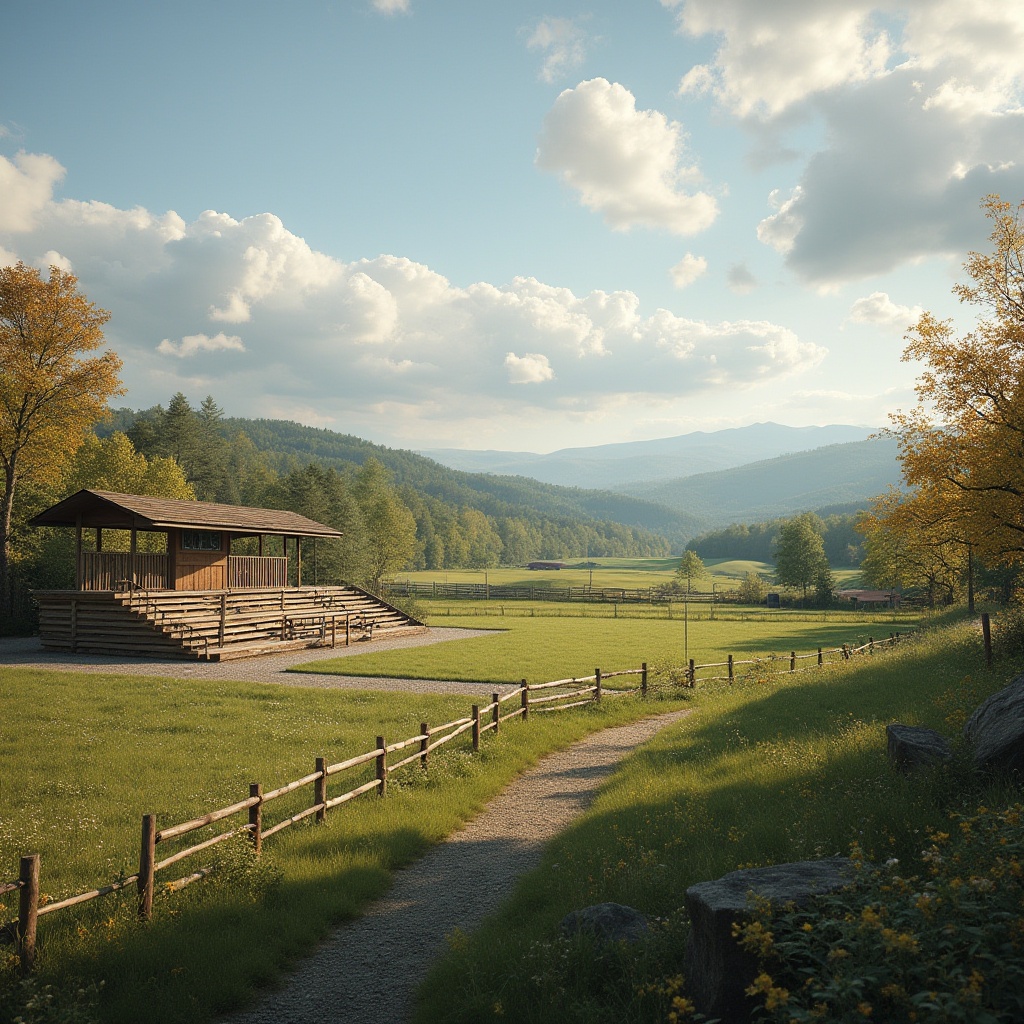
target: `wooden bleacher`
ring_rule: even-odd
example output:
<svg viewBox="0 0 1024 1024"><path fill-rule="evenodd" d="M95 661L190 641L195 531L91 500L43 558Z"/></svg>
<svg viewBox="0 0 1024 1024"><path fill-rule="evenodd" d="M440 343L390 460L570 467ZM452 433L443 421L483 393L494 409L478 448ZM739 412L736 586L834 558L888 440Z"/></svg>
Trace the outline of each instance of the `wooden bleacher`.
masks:
<svg viewBox="0 0 1024 1024"><path fill-rule="evenodd" d="M100 654L195 659L216 661L281 652L308 647L335 646L424 629L423 624L354 585L254 590L186 591L127 589L123 591L37 591L33 594L40 608L40 631L44 649Z"/></svg>

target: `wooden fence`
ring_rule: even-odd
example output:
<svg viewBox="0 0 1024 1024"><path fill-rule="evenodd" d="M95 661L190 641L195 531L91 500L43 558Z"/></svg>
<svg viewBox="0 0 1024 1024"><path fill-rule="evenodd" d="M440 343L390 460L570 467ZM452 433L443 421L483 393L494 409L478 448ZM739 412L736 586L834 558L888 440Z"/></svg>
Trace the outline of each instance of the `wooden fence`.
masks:
<svg viewBox="0 0 1024 1024"><path fill-rule="evenodd" d="M593 587L587 585L569 586L513 584L493 584L473 582L445 583L394 580L384 584L383 590L388 595L450 600L527 600L563 602L616 603L681 603L684 595L674 592L664 592L658 587L639 588ZM738 592L714 592L691 591L685 598L691 603L708 603L739 602Z"/></svg>
<svg viewBox="0 0 1024 1024"><path fill-rule="evenodd" d="M18 921L10 923L23 972L30 971L35 960L38 918L134 886L137 892L139 919L150 920L157 873L242 833L247 833L258 856L265 840L310 816L323 823L328 811L373 790L385 797L389 773L417 763L421 769L427 769L431 752L469 731L473 750L478 752L482 735L489 731L498 732L502 723L515 717L527 721L530 714L557 711L601 701L604 696L648 695L648 674L646 662L640 668L608 673L596 669L592 677L565 679L531 685L525 680L504 696L493 692L489 705L472 705L470 715L432 728L425 721L416 735L390 744L380 735L371 750L331 765L322 757L316 757L313 772L265 793L261 783L250 783L248 798L183 822L158 829L155 814L142 815L139 871L103 886L40 906L40 854L21 856L18 880L0 883L0 895L19 890ZM312 805L267 827L263 810L273 801L306 787L312 787ZM158 847L227 819L245 814L246 822L157 859ZM329 795L329 779L373 762L373 779L333 796ZM163 885L164 890L172 893L208 876L214 869L208 864ZM612 677L639 676L639 686L606 691L603 684ZM532 693L561 687L561 692L534 697ZM392 763L389 755L408 750L412 751ZM515 702L512 710L502 713L507 702Z"/></svg>

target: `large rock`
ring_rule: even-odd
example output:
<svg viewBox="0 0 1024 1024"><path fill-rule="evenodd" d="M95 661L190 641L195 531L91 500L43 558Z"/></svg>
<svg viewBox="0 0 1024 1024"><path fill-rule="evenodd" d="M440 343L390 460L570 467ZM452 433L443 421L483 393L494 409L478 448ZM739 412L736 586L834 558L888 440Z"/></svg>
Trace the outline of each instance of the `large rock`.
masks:
<svg viewBox="0 0 1024 1024"><path fill-rule="evenodd" d="M649 937L649 925L645 916L633 908L616 903L608 902L573 911L566 915L559 924L562 935L569 936L582 932L592 935L600 944L609 944L621 941L631 943L643 940Z"/></svg>
<svg viewBox="0 0 1024 1024"><path fill-rule="evenodd" d="M927 727L909 726L895 723L887 726L887 748L888 756L894 765L901 770L909 773L949 761L953 754L948 740L938 732Z"/></svg>
<svg viewBox="0 0 1024 1024"><path fill-rule="evenodd" d="M984 769L993 769L1024 774L1024 675L1020 675L1002 690L991 696L978 707L965 725L963 732L965 738L971 746L975 766Z"/></svg>
<svg viewBox="0 0 1024 1024"><path fill-rule="evenodd" d="M835 891L850 883L854 875L853 862L847 857L833 857L824 859L733 871L717 880L692 885L686 892L686 904L692 923L684 960L686 986L699 1011L726 1024L749 1021L755 1002L744 993L757 974L757 958L741 949L732 934L733 924L751 919L748 897L751 892L780 906L790 901L799 906L815 896Z"/></svg>

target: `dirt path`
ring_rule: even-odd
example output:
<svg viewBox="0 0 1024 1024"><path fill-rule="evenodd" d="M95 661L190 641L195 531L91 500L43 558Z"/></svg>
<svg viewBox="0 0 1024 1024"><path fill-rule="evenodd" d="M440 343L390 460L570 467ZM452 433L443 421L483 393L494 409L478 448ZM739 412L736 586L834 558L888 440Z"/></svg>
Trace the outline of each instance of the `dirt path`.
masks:
<svg viewBox="0 0 1024 1024"><path fill-rule="evenodd" d="M362 917L337 929L296 971L281 990L264 994L252 1011L225 1018L223 1024L378 1024L383 1021L399 1024L410 1017L414 990L444 947L444 937L456 927L469 932L511 892L519 876L537 866L544 845L587 808L616 767L634 748L690 712L678 711L602 731L548 757L512 783L474 821L406 869L396 873L393 888Z"/></svg>

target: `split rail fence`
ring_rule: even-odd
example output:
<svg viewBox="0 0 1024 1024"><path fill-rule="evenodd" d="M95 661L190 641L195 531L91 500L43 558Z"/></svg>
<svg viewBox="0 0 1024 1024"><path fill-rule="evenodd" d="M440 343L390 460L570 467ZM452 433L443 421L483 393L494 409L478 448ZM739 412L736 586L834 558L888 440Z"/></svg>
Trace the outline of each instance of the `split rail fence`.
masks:
<svg viewBox="0 0 1024 1024"><path fill-rule="evenodd" d="M604 673L598 667L593 676L530 684L525 679L507 694L492 693L490 704L472 706L470 715L435 727L421 722L419 734L390 744L377 735L373 749L334 764L316 756L314 772L266 792L260 782L250 783L248 798L189 820L158 829L155 814L143 814L138 872L103 886L40 906L40 854L21 856L18 880L0 883L0 894L19 891L18 921L10 923L23 973L31 970L36 958L37 918L135 886L140 920L151 919L157 873L245 832L258 856L266 839L311 816L323 823L328 811L369 792L386 795L389 774L416 763L423 769L428 769L430 753L469 731L474 752L479 750L482 734L492 730L497 736L501 724L514 717L527 721L531 713L554 712L601 701L603 697L634 695L647 698L648 674L646 662L640 668ZM312 787L312 804L266 827L263 810L273 801L306 787ZM158 847L243 813L248 817L246 822L157 859ZM372 763L373 778L332 797L328 789L331 778ZM210 875L215 868L208 864L163 885L165 892L175 892ZM603 685L609 678L639 676L639 686L606 690ZM412 750L394 763L390 755ZM533 697L537 691L560 690ZM513 710L502 711L512 701Z"/></svg>

